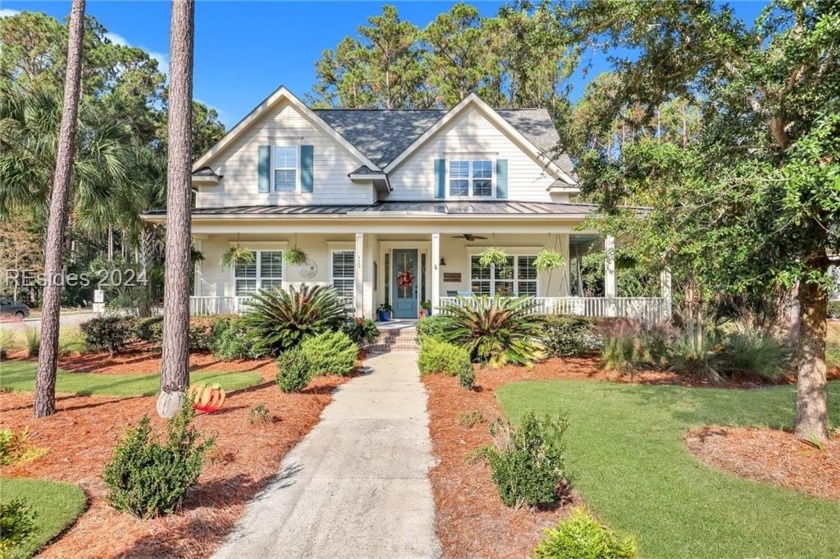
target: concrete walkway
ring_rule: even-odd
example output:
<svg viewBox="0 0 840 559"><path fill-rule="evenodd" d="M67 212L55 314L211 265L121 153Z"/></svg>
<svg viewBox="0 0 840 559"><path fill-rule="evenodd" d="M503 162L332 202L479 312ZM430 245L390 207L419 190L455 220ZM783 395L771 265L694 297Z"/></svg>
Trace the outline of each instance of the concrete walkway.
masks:
<svg viewBox="0 0 840 559"><path fill-rule="evenodd" d="M434 529L434 505L428 471L432 463L425 390L419 379L415 352L396 352L371 357L366 363L371 373L352 380L339 388L332 403L324 410L321 421L283 460L278 477L251 503L225 543L214 556L219 559L273 558L377 558L400 559L440 557L440 550Z"/></svg>

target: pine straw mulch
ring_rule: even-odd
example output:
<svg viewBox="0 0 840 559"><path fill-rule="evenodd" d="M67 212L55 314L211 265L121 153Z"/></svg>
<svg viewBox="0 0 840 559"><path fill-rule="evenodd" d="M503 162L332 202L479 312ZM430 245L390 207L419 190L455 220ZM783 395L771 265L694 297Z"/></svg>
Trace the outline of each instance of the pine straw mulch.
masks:
<svg viewBox="0 0 840 559"><path fill-rule="evenodd" d="M283 394L275 385L276 364L268 362L246 362L215 364L211 355L190 357L193 368L211 368L231 372L255 370L263 374L264 382L252 388L232 392L221 411L211 415L196 415L195 425L199 430L218 433L216 446L209 455L198 486L189 493L180 511L174 515L150 520L139 520L111 508L105 503L106 487L100 478L113 446L127 425L136 424L144 414L149 414L159 429L165 424L155 416L155 397L122 398L58 396L56 415L39 420L31 419L32 394L0 394L0 427L29 428L30 441L47 450L45 455L26 465L0 469L1 476L43 478L80 484L86 493L90 507L67 532L45 549L41 556L48 558L109 558L208 557L219 544L241 514L245 504L257 494L277 472L280 460L319 420L322 410L331 402L333 390L348 379L336 377L318 377L302 394ZM123 373L135 366L144 373L159 370L149 362L118 355L116 360L127 359L121 366L111 363L109 373ZM266 405L273 419L266 425L251 425L248 420L250 407L262 403ZM69 368L66 359L61 366Z"/></svg>
<svg viewBox="0 0 840 559"><path fill-rule="evenodd" d="M496 398L496 389L502 385L523 380L587 380L645 384L666 384L699 387L730 388L751 388L761 386L752 382L734 381L715 384L670 372L646 371L615 379L601 370L600 363L594 359L550 359L529 370L523 367L507 367L499 369L477 369L475 388L467 392L459 386L456 378L430 374L422 378L429 395L430 431L437 465L430 472L437 512L436 530L447 558L519 558L528 556L542 537L544 528L552 527L582 500L572 491L565 495L558 509L545 511L507 508L502 502L491 479L489 468L481 461L474 458L476 450L491 442L487 426L503 415ZM815 471L790 479L823 480L829 463L833 461L835 470L840 462L836 440L833 449L819 458L811 458L822 470L818 477ZM459 424L459 417L470 412L480 413L481 420L470 428ZM764 451L758 442L752 450L758 458ZM829 377L840 378L840 371L835 369ZM733 463L741 460L733 448ZM807 448L802 457L809 456ZM835 483L840 476L834 473ZM800 458L790 464L799 464Z"/></svg>
<svg viewBox="0 0 840 559"><path fill-rule="evenodd" d="M790 489L808 494L818 498L840 500L840 432L824 445L824 451L811 444L797 439L792 433L775 429L734 427L707 426L690 431L686 437L686 444L689 450L707 464L755 481L775 484Z"/></svg>

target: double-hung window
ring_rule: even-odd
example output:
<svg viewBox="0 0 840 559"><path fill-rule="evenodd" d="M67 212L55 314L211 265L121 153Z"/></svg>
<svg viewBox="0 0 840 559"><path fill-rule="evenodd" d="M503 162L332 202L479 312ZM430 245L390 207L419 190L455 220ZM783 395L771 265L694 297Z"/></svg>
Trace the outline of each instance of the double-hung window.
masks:
<svg viewBox="0 0 840 559"><path fill-rule="evenodd" d="M449 197L493 197L493 161L487 160L450 160L449 165Z"/></svg>
<svg viewBox="0 0 840 559"><path fill-rule="evenodd" d="M295 192L297 188L298 166L298 150L297 146L275 146L274 153L274 190L277 192Z"/></svg>
<svg viewBox="0 0 840 559"><path fill-rule="evenodd" d="M480 255L472 255L470 260L471 280L471 291L477 295L499 296L537 295L537 280L538 274L534 264L536 257L522 255L508 256L506 263L502 265L492 265L488 267L482 267L479 262Z"/></svg>
<svg viewBox="0 0 840 559"><path fill-rule="evenodd" d="M332 284L340 297L352 298L354 295L354 273L355 267L354 263L355 257L353 250L336 250L332 252Z"/></svg>
<svg viewBox="0 0 840 559"><path fill-rule="evenodd" d="M237 262L234 267L234 284L236 296L248 296L262 289L270 289L274 287L282 287L283 275L283 251L251 251L253 258L253 262Z"/></svg>

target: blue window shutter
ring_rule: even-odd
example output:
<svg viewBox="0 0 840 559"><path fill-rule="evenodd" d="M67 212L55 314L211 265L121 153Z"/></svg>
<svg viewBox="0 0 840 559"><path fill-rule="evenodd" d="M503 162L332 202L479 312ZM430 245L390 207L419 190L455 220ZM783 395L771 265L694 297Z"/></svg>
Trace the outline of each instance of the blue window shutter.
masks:
<svg viewBox="0 0 840 559"><path fill-rule="evenodd" d="M445 159L435 159L435 198L446 198L446 187L445 164Z"/></svg>
<svg viewBox="0 0 840 559"><path fill-rule="evenodd" d="M305 193L309 193L313 192L313 168L314 150L312 145L301 145L300 148L301 170L301 192Z"/></svg>
<svg viewBox="0 0 840 559"><path fill-rule="evenodd" d="M508 197L508 161L505 159L496 159L496 198L504 199Z"/></svg>
<svg viewBox="0 0 840 559"><path fill-rule="evenodd" d="M258 151L258 192L263 193L268 193L270 190L270 146L259 146Z"/></svg>

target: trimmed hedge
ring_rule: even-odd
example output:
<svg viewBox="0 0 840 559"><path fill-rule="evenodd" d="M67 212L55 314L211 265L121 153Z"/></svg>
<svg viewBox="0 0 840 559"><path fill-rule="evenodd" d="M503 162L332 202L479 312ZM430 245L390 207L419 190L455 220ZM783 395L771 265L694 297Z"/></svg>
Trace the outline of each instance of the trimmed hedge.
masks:
<svg viewBox="0 0 840 559"><path fill-rule="evenodd" d="M355 368L355 364L359 351L358 345L352 341L348 335L343 332L327 332L314 336L304 338L299 347L305 359L310 376L316 376L334 374L345 376L350 375Z"/></svg>
<svg viewBox="0 0 840 559"><path fill-rule="evenodd" d="M451 376L464 375L467 368L473 369L469 354L466 349L432 338L421 338L418 366L422 374L442 373Z"/></svg>
<svg viewBox="0 0 840 559"><path fill-rule="evenodd" d="M602 347L602 338L598 331L596 322L590 318L571 316L550 315L546 317L542 342L548 357L579 357L592 355Z"/></svg>

